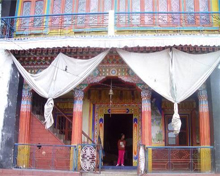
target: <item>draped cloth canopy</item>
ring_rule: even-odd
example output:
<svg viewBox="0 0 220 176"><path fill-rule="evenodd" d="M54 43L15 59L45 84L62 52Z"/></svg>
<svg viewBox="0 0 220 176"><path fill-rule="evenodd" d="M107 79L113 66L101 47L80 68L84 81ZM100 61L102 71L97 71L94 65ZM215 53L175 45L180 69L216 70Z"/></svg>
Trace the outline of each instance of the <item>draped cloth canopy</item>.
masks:
<svg viewBox="0 0 220 176"><path fill-rule="evenodd" d="M167 49L163 51L152 53L135 53L129 52L119 49L116 50L122 58L128 65L145 83L162 96L174 103L174 113L172 121L172 125L175 133L179 133L181 125L181 121L178 112L178 108L177 104L184 100L194 93L206 80L220 61L220 51L206 54L190 54L179 51L174 48L170 49ZM10 52L0 52L0 57L6 57L13 60L19 71L33 90L43 97L48 99L45 105L44 115L47 129L53 124L52 112L54 104L53 99L65 94L79 85L99 64L105 57L110 50L106 50L92 59L82 60L69 57L61 53L55 58L48 68L37 74L31 74L27 72Z"/></svg>
<svg viewBox="0 0 220 176"><path fill-rule="evenodd" d="M167 99L174 103L174 114L171 123L174 129L174 133L178 134L180 130L181 126L181 121L178 112L178 108L177 104L186 99L194 93L206 80L210 75L220 61L220 51L206 54L190 54L179 51L174 48L170 49L166 49L166 50L154 53L136 53L128 52L117 48L117 51L122 58L137 75L148 85L154 90L161 95Z"/></svg>
<svg viewBox="0 0 220 176"><path fill-rule="evenodd" d="M48 68L37 74L31 74L27 72L10 52L6 53L7 57L11 58L14 62L18 69L21 74L33 90L41 96L48 99L45 105L44 109L44 113L46 128L49 128L53 123L53 119L52 112L54 104L53 99L61 96L67 93L76 87L95 69L107 54L108 54L109 50L107 50L91 59L85 60L72 58L60 53L49 66Z"/></svg>

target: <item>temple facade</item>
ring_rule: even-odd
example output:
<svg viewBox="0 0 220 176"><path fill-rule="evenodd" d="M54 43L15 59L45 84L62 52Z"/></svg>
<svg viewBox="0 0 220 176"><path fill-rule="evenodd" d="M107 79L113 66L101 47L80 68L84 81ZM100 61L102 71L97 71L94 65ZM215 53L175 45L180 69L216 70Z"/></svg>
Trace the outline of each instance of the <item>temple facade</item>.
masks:
<svg viewBox="0 0 220 176"><path fill-rule="evenodd" d="M220 137L219 133L220 117L219 107L220 93L220 72L218 66L200 88L177 106L182 125L179 133L177 136L171 123L174 112L173 103L160 95L142 80L128 65L117 52L117 47L132 53L153 53L172 48L191 54L207 54L220 50L219 21L220 0L97 0L24 0L10 1L10 8L4 8L6 1L2 1L1 33L0 46L1 50L10 51L22 66L31 74L38 74L50 66L59 53L81 60L88 60L110 48L110 51L98 66L81 82L72 90L66 94L54 99L53 119L54 123L49 129L45 129L44 106L47 100L35 92L19 72L14 64L6 60L0 61L0 82L2 86L0 90L1 103L0 112L0 168L7 169L16 168L16 171L28 169L47 170L62 170L74 172L100 172L110 169L116 169L118 153L117 144L120 134L125 134L126 144L125 161L123 169L137 170L138 174L157 172L182 172L219 173L220 155L219 151Z"/></svg>

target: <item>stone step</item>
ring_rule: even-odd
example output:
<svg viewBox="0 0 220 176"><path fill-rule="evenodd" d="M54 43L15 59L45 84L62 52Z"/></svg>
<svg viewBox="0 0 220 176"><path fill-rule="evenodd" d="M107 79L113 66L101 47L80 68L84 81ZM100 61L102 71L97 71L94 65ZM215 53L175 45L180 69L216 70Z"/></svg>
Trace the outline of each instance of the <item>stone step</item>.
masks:
<svg viewBox="0 0 220 176"><path fill-rule="evenodd" d="M127 171L129 170L110 170L108 171L101 171L101 175L100 173L99 176L113 176L111 175L118 176L137 176L137 171L135 170L129 171L131 170ZM92 173L82 173L82 176L93 176L96 174Z"/></svg>
<svg viewBox="0 0 220 176"><path fill-rule="evenodd" d="M71 141L67 140L64 140L64 144L67 145L71 145Z"/></svg>
<svg viewBox="0 0 220 176"><path fill-rule="evenodd" d="M40 115L36 115L36 116L42 123L46 120L45 119L44 117Z"/></svg>
<svg viewBox="0 0 220 176"><path fill-rule="evenodd" d="M49 129L53 134L58 135L59 133L59 129L56 129L52 127Z"/></svg>
<svg viewBox="0 0 220 176"><path fill-rule="evenodd" d="M56 135L60 140L64 141L65 139L65 135L61 134L56 134Z"/></svg>

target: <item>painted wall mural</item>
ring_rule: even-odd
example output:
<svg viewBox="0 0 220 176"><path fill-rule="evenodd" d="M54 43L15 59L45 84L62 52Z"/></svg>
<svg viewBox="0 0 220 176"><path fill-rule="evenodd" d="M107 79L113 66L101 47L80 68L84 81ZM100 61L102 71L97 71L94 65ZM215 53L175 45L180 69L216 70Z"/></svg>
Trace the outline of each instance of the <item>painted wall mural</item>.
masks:
<svg viewBox="0 0 220 176"><path fill-rule="evenodd" d="M164 144L164 125L163 120L164 120L162 116L156 109L152 108L152 118L151 122L152 128L151 126L152 130L152 144L155 146L161 145L162 147Z"/></svg>

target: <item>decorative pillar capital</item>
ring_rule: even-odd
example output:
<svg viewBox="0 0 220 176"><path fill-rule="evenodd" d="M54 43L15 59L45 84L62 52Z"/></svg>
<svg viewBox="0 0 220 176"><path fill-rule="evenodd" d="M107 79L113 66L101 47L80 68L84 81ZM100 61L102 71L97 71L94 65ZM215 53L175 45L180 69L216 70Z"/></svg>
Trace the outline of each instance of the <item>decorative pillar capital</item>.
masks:
<svg viewBox="0 0 220 176"><path fill-rule="evenodd" d="M149 89L142 89L141 94L142 100L150 100L151 98L152 91Z"/></svg>
<svg viewBox="0 0 220 176"><path fill-rule="evenodd" d="M88 86L89 82L88 84L87 81L84 81L84 82L78 85L74 90L75 90L75 89L84 91Z"/></svg>
<svg viewBox="0 0 220 176"><path fill-rule="evenodd" d="M147 84L143 83L137 83L136 86L141 90L152 90Z"/></svg>
<svg viewBox="0 0 220 176"><path fill-rule="evenodd" d="M84 93L82 89L74 89L74 100L73 115L72 132L72 137L71 144L81 144L82 142L82 117L83 101Z"/></svg>
<svg viewBox="0 0 220 176"><path fill-rule="evenodd" d="M205 83L203 84L202 84L198 90L206 90L206 83Z"/></svg>
<svg viewBox="0 0 220 176"><path fill-rule="evenodd" d="M31 87L27 84L25 84L23 85L22 94L21 107L20 111L23 112L31 111L32 99L32 91Z"/></svg>
<svg viewBox="0 0 220 176"><path fill-rule="evenodd" d="M23 98L24 97L32 97L32 90L30 86L28 84L24 83L22 91L22 100Z"/></svg>
<svg viewBox="0 0 220 176"><path fill-rule="evenodd" d="M82 89L74 89L74 100L76 101L79 100L77 101L82 101L84 96L84 93Z"/></svg>
<svg viewBox="0 0 220 176"><path fill-rule="evenodd" d="M82 111L83 101L84 93L82 89L74 89L74 107L73 111L75 112L79 111L77 112L80 112Z"/></svg>
<svg viewBox="0 0 220 176"><path fill-rule="evenodd" d="M152 91L148 89L144 89L141 91L142 103L142 112L147 111L151 112L151 97Z"/></svg>
<svg viewBox="0 0 220 176"><path fill-rule="evenodd" d="M204 83L198 90L198 93L197 93L199 101L199 111L202 112L207 112L209 111L208 102L208 98L206 86Z"/></svg>
<svg viewBox="0 0 220 176"><path fill-rule="evenodd" d="M208 100L207 92L206 85L204 84L198 89L198 93L197 93L199 101Z"/></svg>

